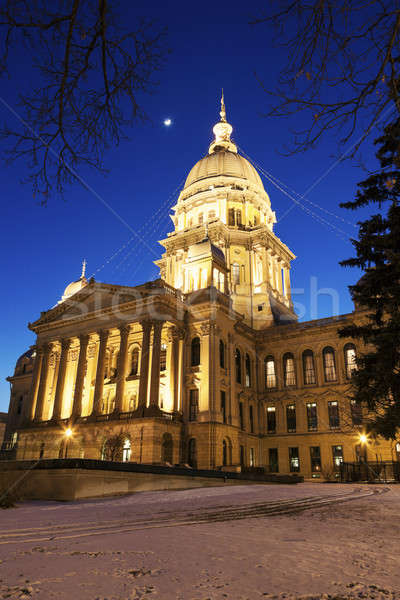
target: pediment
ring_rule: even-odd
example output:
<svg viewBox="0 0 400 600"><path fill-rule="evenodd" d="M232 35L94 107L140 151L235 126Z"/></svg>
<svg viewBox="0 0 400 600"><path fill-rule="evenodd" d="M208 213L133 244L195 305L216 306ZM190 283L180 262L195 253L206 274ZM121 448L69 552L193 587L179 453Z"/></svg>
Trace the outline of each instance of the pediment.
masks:
<svg viewBox="0 0 400 600"><path fill-rule="evenodd" d="M29 328L34 330L38 327L49 324L84 318L89 315L104 311L108 312L112 308L133 302L138 298L137 293L133 287L131 292L129 288L104 284L90 283L80 291L64 301L59 303L49 310L42 313L39 319L34 322L29 324Z"/></svg>

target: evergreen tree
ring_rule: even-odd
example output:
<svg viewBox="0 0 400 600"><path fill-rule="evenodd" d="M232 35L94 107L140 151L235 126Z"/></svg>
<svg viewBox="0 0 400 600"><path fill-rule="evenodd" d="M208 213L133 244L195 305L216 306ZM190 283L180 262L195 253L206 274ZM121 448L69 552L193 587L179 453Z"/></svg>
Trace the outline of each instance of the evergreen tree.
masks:
<svg viewBox="0 0 400 600"><path fill-rule="evenodd" d="M381 168L359 184L355 201L340 204L345 208L353 210L375 204L379 206L379 212L359 224L359 235L357 240L352 240L357 256L341 262L341 266L360 267L365 273L357 284L349 288L356 306L366 310L360 324L354 323L339 330L340 336L361 339L366 345L365 352L357 357L357 370L353 372L352 382L354 386L352 394L355 401L367 407L371 415L367 423L368 430L387 439L394 439L400 428L400 228L400 118L385 128L382 136L374 143L379 146L376 156Z"/></svg>

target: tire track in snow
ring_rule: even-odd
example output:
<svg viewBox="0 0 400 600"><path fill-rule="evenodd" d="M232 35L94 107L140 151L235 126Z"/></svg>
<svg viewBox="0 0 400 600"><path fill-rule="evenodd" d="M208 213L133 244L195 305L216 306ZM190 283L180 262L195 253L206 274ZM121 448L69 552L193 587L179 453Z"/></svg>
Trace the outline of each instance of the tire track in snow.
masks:
<svg viewBox="0 0 400 600"><path fill-rule="evenodd" d="M150 519L122 520L107 521L103 525L98 522L84 523L68 523L39 527L14 529L0 535L0 545L28 543L69 539L99 535L126 533L148 529L184 526L214 522L220 522L292 514L306 510L324 507L328 505L360 499L387 492L390 488L371 488L367 487L325 496L313 496L292 500L285 500L270 502L261 502L236 506L201 508L196 511L171 512L163 516L156 516Z"/></svg>

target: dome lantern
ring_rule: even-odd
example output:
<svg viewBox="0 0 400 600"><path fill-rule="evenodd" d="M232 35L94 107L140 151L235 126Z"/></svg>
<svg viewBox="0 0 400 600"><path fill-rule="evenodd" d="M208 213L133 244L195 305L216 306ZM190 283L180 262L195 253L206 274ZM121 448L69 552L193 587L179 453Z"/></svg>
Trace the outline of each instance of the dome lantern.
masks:
<svg viewBox="0 0 400 600"><path fill-rule="evenodd" d="M211 144L209 148L209 154L210 154L224 150L228 150L237 153L237 148L235 144L231 141L230 137L232 133L233 129L231 125L226 121L226 111L225 107L223 89L222 91L221 102L220 121L214 126L213 131L215 138Z"/></svg>

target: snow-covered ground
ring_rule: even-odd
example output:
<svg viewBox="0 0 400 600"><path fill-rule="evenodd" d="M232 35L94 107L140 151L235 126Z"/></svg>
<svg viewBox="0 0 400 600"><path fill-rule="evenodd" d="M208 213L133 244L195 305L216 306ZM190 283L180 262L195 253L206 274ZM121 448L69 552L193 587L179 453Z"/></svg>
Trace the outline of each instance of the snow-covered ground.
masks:
<svg viewBox="0 0 400 600"><path fill-rule="evenodd" d="M380 486L306 483L299 485L249 485L164 492L148 492L120 498L81 501L75 503L31 502L0 512L0 598L44 600L177 600L336 599L400 600L400 486Z"/></svg>

